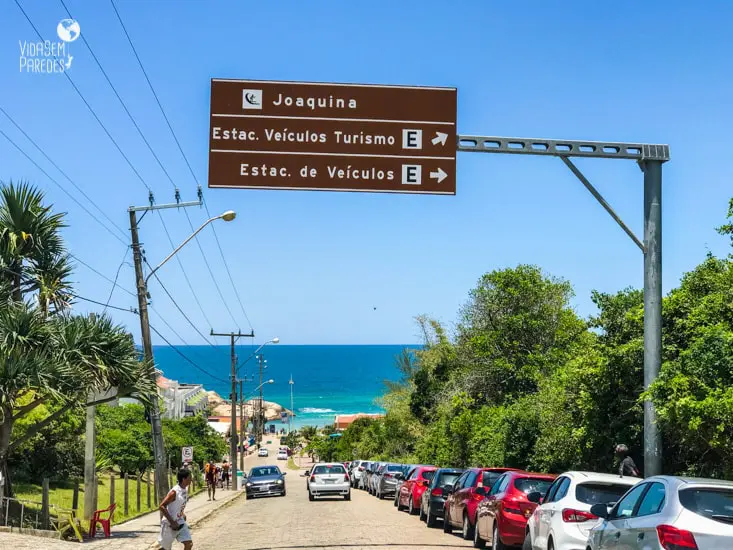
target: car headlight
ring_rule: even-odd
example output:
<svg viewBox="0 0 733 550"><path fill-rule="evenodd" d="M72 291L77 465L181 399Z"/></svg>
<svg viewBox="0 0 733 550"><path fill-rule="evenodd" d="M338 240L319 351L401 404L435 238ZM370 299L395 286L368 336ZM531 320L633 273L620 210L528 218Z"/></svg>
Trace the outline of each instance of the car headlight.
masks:
<svg viewBox="0 0 733 550"><path fill-rule="evenodd" d="M247 487L251 487L253 484L251 482L247 482L246 485Z"/></svg>
<svg viewBox="0 0 733 550"><path fill-rule="evenodd" d="M277 484L283 484L283 480L282 479L278 479L277 482Z"/></svg>

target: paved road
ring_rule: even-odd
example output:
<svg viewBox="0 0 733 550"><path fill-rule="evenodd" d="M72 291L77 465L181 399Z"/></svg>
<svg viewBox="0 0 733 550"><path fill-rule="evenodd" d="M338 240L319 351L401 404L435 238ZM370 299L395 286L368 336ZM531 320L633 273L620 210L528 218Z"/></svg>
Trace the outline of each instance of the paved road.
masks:
<svg viewBox="0 0 733 550"><path fill-rule="evenodd" d="M397 512L390 500L380 501L362 491L352 491L352 501L347 502L342 499L320 499L309 503L305 480L298 471L286 470L287 497L272 497L250 500L239 500L217 513L194 531L194 549L199 550L219 550L223 548L234 550L284 549L367 550L385 549L394 550L414 550L418 548L441 548L446 550L471 547L471 543L457 536L444 534L441 528L429 529L415 516L410 516L405 512ZM256 459L262 464L277 463L271 450L269 458ZM279 464L284 468L284 461Z"/></svg>

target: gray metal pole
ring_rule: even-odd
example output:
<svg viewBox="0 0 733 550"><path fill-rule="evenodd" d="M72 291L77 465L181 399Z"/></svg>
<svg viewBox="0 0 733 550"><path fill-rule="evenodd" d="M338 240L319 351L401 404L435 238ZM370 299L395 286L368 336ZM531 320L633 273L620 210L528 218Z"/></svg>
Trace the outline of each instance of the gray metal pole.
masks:
<svg viewBox="0 0 733 550"><path fill-rule="evenodd" d="M231 416L230 439L230 468L233 481L232 489L237 491L237 441L238 437L237 424L237 409L236 365L235 342L235 333L230 334L231 342Z"/></svg>
<svg viewBox="0 0 733 550"><path fill-rule="evenodd" d="M154 363L147 304L147 288L143 274L142 257L139 240L136 213L132 208L129 212L133 255L136 277L136 285L138 297L141 328L141 334L145 360L151 364ZM155 470L155 482L158 498L162 499L169 493L169 485L166 468L165 449L162 433L162 425L157 390L150 405L150 417L152 433L152 440ZM157 385L156 375L153 373L153 382Z"/></svg>
<svg viewBox="0 0 733 550"><path fill-rule="evenodd" d="M84 520L90 520L95 510L97 510L97 496L95 486L97 481L96 474L96 461L95 457L96 441L95 414L96 406L88 406L86 413L86 433L85 446L84 469Z"/></svg>
<svg viewBox="0 0 733 550"><path fill-rule="evenodd" d="M658 377L661 365L662 339L662 181L662 162L646 160L641 164L644 174L644 243L645 247L644 260L644 388L647 389ZM658 475L662 473L662 437L657 425L656 411L651 400L644 400L644 476Z"/></svg>

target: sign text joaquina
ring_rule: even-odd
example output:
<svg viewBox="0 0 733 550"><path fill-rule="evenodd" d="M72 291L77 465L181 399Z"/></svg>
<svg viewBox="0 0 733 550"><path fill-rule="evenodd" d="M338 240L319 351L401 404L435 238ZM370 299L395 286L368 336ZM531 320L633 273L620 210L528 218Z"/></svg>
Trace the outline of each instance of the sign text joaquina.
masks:
<svg viewBox="0 0 733 550"><path fill-rule="evenodd" d="M442 194L456 194L456 125L457 89L450 88L212 79L209 148L209 187L216 187Z"/></svg>

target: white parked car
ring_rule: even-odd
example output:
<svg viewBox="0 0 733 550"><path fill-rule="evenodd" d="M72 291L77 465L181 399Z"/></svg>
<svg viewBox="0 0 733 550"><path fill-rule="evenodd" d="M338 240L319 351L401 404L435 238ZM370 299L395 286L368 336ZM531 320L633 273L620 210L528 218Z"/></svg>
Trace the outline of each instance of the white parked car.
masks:
<svg viewBox="0 0 733 550"><path fill-rule="evenodd" d="M540 505L535 508L527 523L527 530L523 550L586 550L586 542L593 527L599 524L602 520L589 512L594 504L604 504L609 508L614 504L632 487L642 480L638 478L601 473L571 471L559 475L548 490ZM530 493L528 499L535 502L539 501L539 493Z"/></svg>
<svg viewBox="0 0 733 550"><path fill-rule="evenodd" d="M265 457L269 456L269 454L268 449L263 447L259 449L258 454L259 457Z"/></svg>
<svg viewBox="0 0 733 550"><path fill-rule="evenodd" d="M315 500L315 497L326 496L344 496L345 500L351 500L351 488L349 475L342 463L318 463L313 466L308 483L309 499L311 501Z"/></svg>
<svg viewBox="0 0 733 550"><path fill-rule="evenodd" d="M277 460L288 460L288 455L287 451L283 450L280 450L277 455Z"/></svg>

